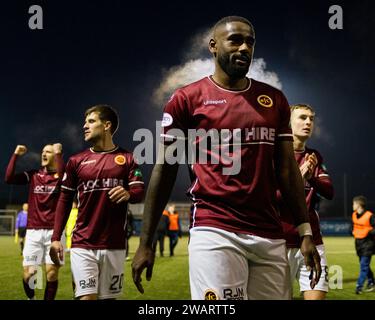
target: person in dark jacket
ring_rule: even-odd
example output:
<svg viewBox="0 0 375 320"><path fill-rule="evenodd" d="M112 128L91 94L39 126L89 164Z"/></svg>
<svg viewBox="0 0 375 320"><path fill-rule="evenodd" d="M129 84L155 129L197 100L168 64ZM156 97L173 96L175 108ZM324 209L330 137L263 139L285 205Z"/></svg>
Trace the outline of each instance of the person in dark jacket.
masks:
<svg viewBox="0 0 375 320"><path fill-rule="evenodd" d="M164 239L167 234L169 227L169 212L166 210L164 210L159 222L157 228L154 238L153 245L154 252L156 252L157 244L159 241L159 245L160 257L164 257Z"/></svg>

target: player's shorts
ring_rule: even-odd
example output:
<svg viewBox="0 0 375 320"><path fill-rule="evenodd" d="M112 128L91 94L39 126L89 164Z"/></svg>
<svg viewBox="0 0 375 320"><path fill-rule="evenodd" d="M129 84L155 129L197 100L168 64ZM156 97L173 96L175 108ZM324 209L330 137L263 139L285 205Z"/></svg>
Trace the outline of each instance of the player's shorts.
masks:
<svg viewBox="0 0 375 320"><path fill-rule="evenodd" d="M220 229L208 227L195 227L190 230L189 255L189 269L191 296L193 300L247 300L265 300L269 299L280 300L291 300L290 275L284 239L269 239L253 235L228 232Z"/></svg>
<svg viewBox="0 0 375 320"><path fill-rule="evenodd" d="M71 268L76 288L75 291L75 297L80 297L84 295L97 294L99 299L113 299L121 295L124 278L124 272L125 250L113 250L105 249L97 250L78 248L72 248L70 252Z"/></svg>
<svg viewBox="0 0 375 320"><path fill-rule="evenodd" d="M296 278L298 280L301 292L313 290L317 290L321 291L328 292L328 269L324 245L317 245L316 247L319 253L321 260L322 273L319 281L313 289L311 289L310 284L310 278L309 280L310 273L307 269L304 262L304 258L299 248L288 248L288 257L291 275L291 282L293 288L293 283Z"/></svg>
<svg viewBox="0 0 375 320"><path fill-rule="evenodd" d="M23 252L23 266L29 266L45 264L54 264L50 257L49 253L51 244L51 238L53 233L53 229L27 229L25 240L25 244ZM65 246L65 239L63 236L61 242ZM60 261L61 265L64 265L64 260Z"/></svg>

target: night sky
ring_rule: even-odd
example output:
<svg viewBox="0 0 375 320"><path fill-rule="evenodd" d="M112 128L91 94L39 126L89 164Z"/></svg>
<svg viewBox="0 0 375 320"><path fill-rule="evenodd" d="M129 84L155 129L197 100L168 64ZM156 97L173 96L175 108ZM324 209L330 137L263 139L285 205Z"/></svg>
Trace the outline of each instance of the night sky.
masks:
<svg viewBox="0 0 375 320"><path fill-rule="evenodd" d="M186 62L192 50L192 38L206 30L222 17L229 15L241 15L248 18L254 25L257 39L254 58L263 58L267 65L266 69L277 74L284 92L290 103L304 102L313 105L317 114L317 132L309 145L321 152L335 185L336 195L333 201L322 203L321 215L326 216L350 214L352 197L362 193L370 199L370 208L375 209L374 123L375 115L375 60L375 11L369 1L304 1L275 4L267 1L175 1L171 2L155 1L92 1L8 1L1 9L0 131L0 173L3 178L9 158L17 144L26 144L31 152L19 163L19 170L38 167L37 155L45 143L59 142L63 144L65 161L71 155L85 149L82 132L84 110L93 104L104 103L111 104L118 109L121 121L115 142L131 150L139 143L132 140L134 131L140 128L155 130L155 121L161 119L163 104L158 104L151 98L169 70ZM8 202L19 203L27 199L27 187L8 187L1 178L0 184L0 206L4 207ZM328 27L329 7L334 4L342 5L344 20L344 30L332 30ZM186 167L181 167L172 199L186 202L185 190L190 185ZM33 3L43 7L43 30L31 30L28 26L29 16L28 9ZM344 212L344 174L347 178L347 212ZM142 168L147 184L152 166L145 164ZM210 57L207 49L202 58Z"/></svg>

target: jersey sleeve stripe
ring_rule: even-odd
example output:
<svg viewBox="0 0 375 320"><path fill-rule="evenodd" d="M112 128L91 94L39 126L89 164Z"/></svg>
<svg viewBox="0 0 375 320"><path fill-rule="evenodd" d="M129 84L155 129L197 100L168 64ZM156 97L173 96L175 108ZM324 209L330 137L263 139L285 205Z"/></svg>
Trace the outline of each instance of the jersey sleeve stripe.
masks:
<svg viewBox="0 0 375 320"><path fill-rule="evenodd" d="M25 170L24 173L26 176L28 182L30 182L30 176L29 175Z"/></svg>
<svg viewBox="0 0 375 320"><path fill-rule="evenodd" d="M329 175L327 174L319 174L318 177L329 177Z"/></svg>
<svg viewBox="0 0 375 320"><path fill-rule="evenodd" d="M63 185L62 184L61 188L71 191L77 191L74 189L70 188Z"/></svg>
<svg viewBox="0 0 375 320"><path fill-rule="evenodd" d="M128 185L139 184L144 184L144 182L142 181L132 181L131 183L130 181Z"/></svg>

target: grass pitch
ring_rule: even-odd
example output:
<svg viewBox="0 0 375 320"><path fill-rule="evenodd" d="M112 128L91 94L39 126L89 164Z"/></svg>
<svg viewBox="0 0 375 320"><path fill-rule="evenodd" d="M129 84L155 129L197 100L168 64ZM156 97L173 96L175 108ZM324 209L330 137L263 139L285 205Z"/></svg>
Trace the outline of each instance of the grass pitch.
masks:
<svg viewBox="0 0 375 320"><path fill-rule="evenodd" d="M124 265L125 274L123 295L120 299L131 300L190 300L188 268L187 237L183 237L179 242L176 248L174 257L169 257L168 244L168 237L165 241L166 248L165 257L157 257L151 282L147 282L144 275L142 281L145 291L143 295L138 292L131 279L131 261L126 261ZM327 257L330 268L330 291L326 298L332 300L375 300L375 291L359 295L355 295L355 286L359 271L359 262L355 252L353 238L347 237L325 237L324 241L326 246ZM21 281L22 271L22 259L20 252L19 245L15 244L14 237L0 236L0 300L26 300ZM72 299L72 291L69 254L66 254L66 265L60 270L59 281L59 288L55 299ZM131 237L130 242L130 258L132 258L138 245L139 237ZM298 286L295 282L294 291L294 299L301 299L299 293ZM36 290L36 299L43 299L44 290ZM371 269L375 269L375 264L373 260ZM342 279L339 278L342 271Z"/></svg>

